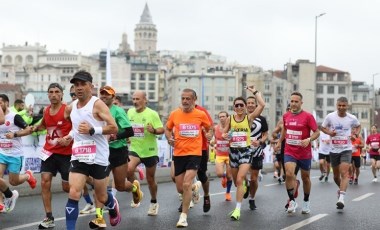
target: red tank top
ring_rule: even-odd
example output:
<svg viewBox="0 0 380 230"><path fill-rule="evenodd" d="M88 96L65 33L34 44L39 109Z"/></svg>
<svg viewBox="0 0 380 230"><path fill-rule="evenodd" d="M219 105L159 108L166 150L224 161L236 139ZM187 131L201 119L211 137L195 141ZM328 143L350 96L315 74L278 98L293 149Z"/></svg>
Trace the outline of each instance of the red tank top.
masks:
<svg viewBox="0 0 380 230"><path fill-rule="evenodd" d="M216 155L219 156L229 156L229 140L227 140L222 137L222 133L220 130L220 126L218 125L217 124L214 128L215 143Z"/></svg>
<svg viewBox="0 0 380 230"><path fill-rule="evenodd" d="M66 136L71 131L72 127L72 123L64 118L64 112L67 104L63 104L59 110L55 115L51 116L49 111L51 106L49 105L46 109L44 113L43 120L45 126L47 130L46 141L44 147L44 149L55 154L66 155L71 155L72 151L72 142L67 146L62 146L57 143L57 139Z"/></svg>
<svg viewBox="0 0 380 230"><path fill-rule="evenodd" d="M354 142L353 140L352 143L352 156L360 156L361 152L361 148L358 148L354 146L362 144L361 143L361 138L355 138Z"/></svg>

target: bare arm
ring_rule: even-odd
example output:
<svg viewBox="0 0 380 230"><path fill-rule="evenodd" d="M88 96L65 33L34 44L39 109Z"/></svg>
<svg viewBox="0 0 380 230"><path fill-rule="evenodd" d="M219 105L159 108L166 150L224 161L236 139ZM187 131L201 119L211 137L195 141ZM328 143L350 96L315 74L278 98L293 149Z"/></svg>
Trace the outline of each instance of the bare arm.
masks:
<svg viewBox="0 0 380 230"><path fill-rule="evenodd" d="M108 107L104 102L99 99L99 100L96 101L94 105L94 114L102 120L106 122L106 126L103 126L102 129L103 129L102 134L105 135L113 134L117 134L118 130L117 124L116 123L110 112Z"/></svg>
<svg viewBox="0 0 380 230"><path fill-rule="evenodd" d="M249 121L252 122L253 122L254 119L261 115L262 112L265 106L265 103L261 95L261 93L256 90L254 86L250 86L247 90L252 91L250 92L255 93L254 96L256 97L257 105L257 106L253 113L249 114L248 117Z"/></svg>

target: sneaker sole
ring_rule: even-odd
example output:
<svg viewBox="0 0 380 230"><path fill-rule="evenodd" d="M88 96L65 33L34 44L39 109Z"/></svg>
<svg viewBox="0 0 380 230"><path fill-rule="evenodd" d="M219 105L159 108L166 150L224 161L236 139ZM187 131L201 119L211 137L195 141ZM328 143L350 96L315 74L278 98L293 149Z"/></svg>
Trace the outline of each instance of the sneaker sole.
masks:
<svg viewBox="0 0 380 230"><path fill-rule="evenodd" d="M310 212L310 210L306 211L303 211L300 213L305 214L309 214Z"/></svg>
<svg viewBox="0 0 380 230"><path fill-rule="evenodd" d="M343 209L344 208L344 204L341 202L337 202L336 205L337 205L337 209Z"/></svg>

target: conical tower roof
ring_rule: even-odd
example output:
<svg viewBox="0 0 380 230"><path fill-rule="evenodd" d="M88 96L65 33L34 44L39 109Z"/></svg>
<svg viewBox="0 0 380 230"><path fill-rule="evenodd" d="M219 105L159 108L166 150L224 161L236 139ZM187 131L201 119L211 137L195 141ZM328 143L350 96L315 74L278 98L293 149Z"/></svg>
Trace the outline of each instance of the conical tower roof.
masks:
<svg viewBox="0 0 380 230"><path fill-rule="evenodd" d="M149 10L147 2L144 9L144 10L140 18L140 23L145 24L153 24L152 17Z"/></svg>

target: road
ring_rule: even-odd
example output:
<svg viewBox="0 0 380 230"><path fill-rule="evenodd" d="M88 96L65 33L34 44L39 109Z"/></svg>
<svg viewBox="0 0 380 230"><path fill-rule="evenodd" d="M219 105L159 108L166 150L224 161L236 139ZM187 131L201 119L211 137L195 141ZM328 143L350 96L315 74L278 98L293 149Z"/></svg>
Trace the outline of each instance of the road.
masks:
<svg viewBox="0 0 380 230"><path fill-rule="evenodd" d="M253 211L249 210L248 199L243 202L240 221L231 221L228 214L235 206L235 202L224 202L224 193L218 178L211 181L211 198L212 206L209 213L203 213L202 207L203 199L190 212L188 217L189 229L284 229L288 230L293 229L367 229L380 229L380 220L378 212L380 205L380 183L372 183L372 177L368 165L359 178L359 185L350 185L345 200L346 205L343 211L338 211L335 204L337 200L336 193L337 189L330 174L330 182L322 183L318 181L319 172L312 169L311 214L302 214L299 208L295 214L288 214L284 212L284 204L287 198L285 187L276 183L271 174L264 175L263 181L260 182L259 188L256 198L256 203L258 210ZM174 229L180 215L177 209L179 205L178 197L173 183L159 183L159 190L158 201L160 205L158 216L152 217L146 215L150 198L148 189L146 185L142 186L145 196L140 208L130 208L131 194L118 193L117 197L121 206L122 222L116 227L110 227L107 214L105 214L108 229ZM0 229L6 230L15 229L36 229L44 214L41 197L37 196L20 197L13 212L5 214L0 214ZM56 226L54 229L65 229L65 215L64 210L67 199L67 194L57 192L53 197L53 206ZM88 224L94 215L82 215L78 218L77 229L89 229ZM302 189L300 189L300 196L297 200L299 207L302 205ZM84 206L83 198L80 202L80 207ZM235 194L233 189L233 199Z"/></svg>

